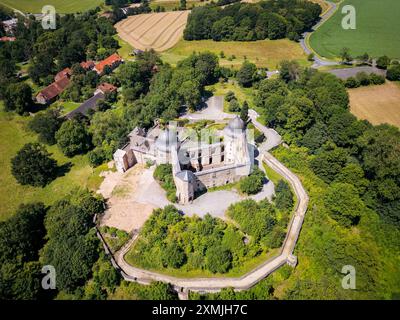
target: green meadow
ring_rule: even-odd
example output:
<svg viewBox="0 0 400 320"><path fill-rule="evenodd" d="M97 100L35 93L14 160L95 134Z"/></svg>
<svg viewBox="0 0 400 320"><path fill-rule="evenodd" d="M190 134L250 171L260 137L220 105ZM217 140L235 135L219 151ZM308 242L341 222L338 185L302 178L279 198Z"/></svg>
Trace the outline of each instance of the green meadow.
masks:
<svg viewBox="0 0 400 320"><path fill-rule="evenodd" d="M69 13L82 12L94 8L99 5L104 3L104 0L47 0L0 0L0 4L10 8L16 9L26 13L41 13L42 6L49 5L53 5L58 13Z"/></svg>
<svg viewBox="0 0 400 320"><path fill-rule="evenodd" d="M339 56L342 49L345 47L349 48L352 56L357 56L367 52L370 56L377 57L384 55L394 58L400 58L400 1L396 0L345 0L340 5L336 13L310 36L309 43L313 50L321 56L328 58L334 58ZM344 30L341 25L342 19L346 16L340 12L345 5L351 5L355 7L356 11L356 30Z"/></svg>

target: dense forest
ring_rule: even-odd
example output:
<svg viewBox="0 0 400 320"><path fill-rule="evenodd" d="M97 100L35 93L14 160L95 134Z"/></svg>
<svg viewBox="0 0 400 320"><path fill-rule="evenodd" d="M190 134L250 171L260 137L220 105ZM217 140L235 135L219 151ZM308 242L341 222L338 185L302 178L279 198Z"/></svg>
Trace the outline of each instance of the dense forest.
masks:
<svg viewBox="0 0 400 320"><path fill-rule="evenodd" d="M191 40L212 39L216 41L250 41L268 39L279 39L287 37L292 40L299 40L304 32L310 29L319 19L321 12L321 8L319 5L309 1L285 0L272 0L268 1L263 1L256 4L240 3L236 3L222 7L215 5L208 5L194 8L189 16L187 25L184 31L184 40Z"/></svg>
<svg viewBox="0 0 400 320"><path fill-rule="evenodd" d="M181 215L175 207L171 206L155 210L142 229L140 236L128 254L127 259L130 263L144 268L165 271L177 269L186 272L226 273L232 269L240 269L244 264L252 259L281 246L285 237L290 214L293 204L293 196L289 187L285 182L281 181L274 204L266 200L259 202L249 199L231 205L227 211L227 216L234 220L240 228L231 223L213 217L208 214L201 219L197 216L189 217Z"/></svg>

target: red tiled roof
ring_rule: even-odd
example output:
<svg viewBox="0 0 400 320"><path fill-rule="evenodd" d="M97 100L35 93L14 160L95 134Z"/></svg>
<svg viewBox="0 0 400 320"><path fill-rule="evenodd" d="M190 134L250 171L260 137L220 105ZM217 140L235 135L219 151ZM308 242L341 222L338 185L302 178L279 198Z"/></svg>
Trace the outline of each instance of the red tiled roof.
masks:
<svg viewBox="0 0 400 320"><path fill-rule="evenodd" d="M53 99L66 89L70 82L69 77L65 76L60 79L59 80L54 82L41 91L38 95L42 95L47 101L51 101Z"/></svg>
<svg viewBox="0 0 400 320"><path fill-rule="evenodd" d="M122 58L116 53L113 54L104 60L100 62L95 66L95 70L99 73L103 73L105 67L108 66L112 67L115 63L123 61L122 60Z"/></svg>
<svg viewBox="0 0 400 320"><path fill-rule="evenodd" d="M6 42L8 41L12 42L16 40L16 38L14 37L10 37L4 36L0 38L1 43L2 42Z"/></svg>
<svg viewBox="0 0 400 320"><path fill-rule="evenodd" d="M86 62L82 62L80 63L81 67L85 69L85 70L92 69L94 68L95 64L93 61L84 61Z"/></svg>
<svg viewBox="0 0 400 320"><path fill-rule="evenodd" d="M55 81L61 80L62 78L66 76L70 76L72 74L72 70L70 68L66 68L64 69L58 73L57 73L55 77Z"/></svg>
<svg viewBox="0 0 400 320"><path fill-rule="evenodd" d="M107 93L112 92L117 90L117 86L116 88L114 85L107 83L101 83L97 88L97 89L102 91L103 93Z"/></svg>

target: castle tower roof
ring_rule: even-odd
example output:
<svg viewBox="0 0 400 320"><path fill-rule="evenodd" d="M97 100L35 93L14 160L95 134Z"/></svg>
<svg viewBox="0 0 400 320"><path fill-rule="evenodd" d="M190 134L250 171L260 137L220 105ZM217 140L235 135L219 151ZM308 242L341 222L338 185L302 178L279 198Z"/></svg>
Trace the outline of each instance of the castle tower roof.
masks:
<svg viewBox="0 0 400 320"><path fill-rule="evenodd" d="M227 127L233 131L234 130L239 130L239 129L243 130L245 129L245 125L243 120L238 116L236 115L234 119L233 119L229 122Z"/></svg>
<svg viewBox="0 0 400 320"><path fill-rule="evenodd" d="M163 152L167 152L171 149L170 148L177 145L178 139L177 132L174 130L167 130L169 129L162 131L160 135L158 137L155 144L157 149L163 151Z"/></svg>
<svg viewBox="0 0 400 320"><path fill-rule="evenodd" d="M186 182L191 182L195 180L195 176L192 171L187 170L183 170L185 171L181 171L176 174L176 177Z"/></svg>

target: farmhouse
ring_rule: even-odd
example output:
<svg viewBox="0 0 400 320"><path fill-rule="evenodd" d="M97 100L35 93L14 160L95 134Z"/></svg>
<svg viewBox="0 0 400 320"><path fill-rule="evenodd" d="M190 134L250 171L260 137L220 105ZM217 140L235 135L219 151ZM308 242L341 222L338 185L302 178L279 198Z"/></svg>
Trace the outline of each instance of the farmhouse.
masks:
<svg viewBox="0 0 400 320"><path fill-rule="evenodd" d="M198 141L190 136L185 136L185 128L170 128L162 131L158 125L147 132L141 128L135 128L129 135L130 143L123 148L117 150L114 155L117 171L124 172L137 163L153 162L160 164L168 163L172 165L173 177L177 190L176 195L180 204L187 204L194 200L196 194L211 187L219 186L234 182L251 173L254 161L254 154L253 147L248 143L245 124L239 117L234 117L222 131L218 141L210 142Z"/></svg>
<svg viewBox="0 0 400 320"><path fill-rule="evenodd" d="M116 53L113 54L104 60L98 63L94 68L94 69L100 76L104 74L107 67L112 71L122 63L123 63L123 59Z"/></svg>
<svg viewBox="0 0 400 320"><path fill-rule="evenodd" d="M72 75L72 70L70 68L66 68L56 74L55 79L55 81L58 81L65 77L69 77L68 78Z"/></svg>
<svg viewBox="0 0 400 320"><path fill-rule="evenodd" d="M58 96L67 88L70 82L69 76L65 76L54 82L41 91L39 93L36 97L36 99L37 103L42 104L49 104L55 101Z"/></svg>

